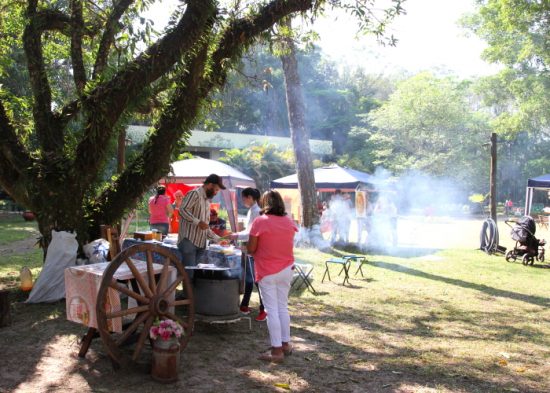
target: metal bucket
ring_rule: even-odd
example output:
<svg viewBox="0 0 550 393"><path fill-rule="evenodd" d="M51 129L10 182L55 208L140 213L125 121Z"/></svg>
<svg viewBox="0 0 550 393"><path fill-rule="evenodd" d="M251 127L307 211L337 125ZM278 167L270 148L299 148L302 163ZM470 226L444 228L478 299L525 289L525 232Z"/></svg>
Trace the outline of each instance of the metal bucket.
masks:
<svg viewBox="0 0 550 393"><path fill-rule="evenodd" d="M208 279L195 277L194 282L194 287L193 289L195 301L195 310L196 314L208 316L234 316L239 314L239 279Z"/></svg>
<svg viewBox="0 0 550 393"><path fill-rule="evenodd" d="M155 380L162 383L171 383L178 380L178 373L180 362L180 347L179 342L175 339L167 340L165 341L159 338L153 344L151 377Z"/></svg>

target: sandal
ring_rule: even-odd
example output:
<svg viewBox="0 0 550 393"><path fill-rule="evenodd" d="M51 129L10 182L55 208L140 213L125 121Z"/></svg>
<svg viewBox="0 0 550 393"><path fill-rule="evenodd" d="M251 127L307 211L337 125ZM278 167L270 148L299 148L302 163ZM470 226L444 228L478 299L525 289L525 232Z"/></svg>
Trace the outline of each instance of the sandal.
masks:
<svg viewBox="0 0 550 393"><path fill-rule="evenodd" d="M273 355L270 350L266 352L261 354L258 358L260 360L277 363L282 363L284 360L284 353L279 355Z"/></svg>
<svg viewBox="0 0 550 393"><path fill-rule="evenodd" d="M293 352L293 346L289 344L288 346L284 347L282 347L283 351L283 354L286 356L291 356ZM272 352L270 351L274 348L270 346L271 347L268 347L262 352L259 353L268 352Z"/></svg>

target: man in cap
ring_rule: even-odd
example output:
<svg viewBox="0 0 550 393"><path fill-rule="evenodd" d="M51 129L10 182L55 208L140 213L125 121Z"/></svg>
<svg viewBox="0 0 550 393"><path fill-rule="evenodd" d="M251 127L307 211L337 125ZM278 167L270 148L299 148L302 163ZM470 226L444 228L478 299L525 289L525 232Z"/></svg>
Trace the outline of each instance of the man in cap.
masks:
<svg viewBox="0 0 550 393"><path fill-rule="evenodd" d="M210 204L211 200L220 190L226 188L223 184L221 177L215 174L210 174L204 181L203 186L197 188L187 193L179 209L181 219L178 236L178 248L182 255L184 266L196 266L201 256L205 252L207 239L219 241L220 237L213 232L209 227L210 215Z"/></svg>

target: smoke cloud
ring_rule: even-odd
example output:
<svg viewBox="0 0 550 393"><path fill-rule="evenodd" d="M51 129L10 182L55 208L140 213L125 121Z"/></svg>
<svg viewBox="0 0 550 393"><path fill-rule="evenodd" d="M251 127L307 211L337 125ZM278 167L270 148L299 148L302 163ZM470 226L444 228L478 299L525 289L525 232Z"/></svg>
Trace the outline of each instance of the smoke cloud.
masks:
<svg viewBox="0 0 550 393"><path fill-rule="evenodd" d="M467 203L467 193L449 179L433 177L419 171L409 171L398 177L392 177L388 171L381 168L374 173L373 187L363 190L363 196L359 196L355 193L343 193L339 196L335 195L329 200L321 220L321 228L324 232L324 237L334 246L342 246L353 243L366 252L372 250L393 255L399 254L404 248L445 248L452 245L444 240L453 236L453 223L468 213L465 207ZM364 202L365 208L361 207Z"/></svg>

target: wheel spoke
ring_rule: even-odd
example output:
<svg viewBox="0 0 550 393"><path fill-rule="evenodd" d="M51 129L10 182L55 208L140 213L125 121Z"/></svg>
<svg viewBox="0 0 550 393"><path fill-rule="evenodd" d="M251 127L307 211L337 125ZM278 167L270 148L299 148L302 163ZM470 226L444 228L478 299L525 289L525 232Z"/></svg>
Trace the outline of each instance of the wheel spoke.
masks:
<svg viewBox="0 0 550 393"><path fill-rule="evenodd" d="M154 315L150 315L148 319L146 321L140 334L133 356L133 360L136 362L142 349L144 345L144 343L149 333L149 330L152 324L154 319Z"/></svg>
<svg viewBox="0 0 550 393"><path fill-rule="evenodd" d="M168 278L169 270L168 268L170 264L170 259L166 258L165 262L164 262L157 289L158 289L158 293L159 293L164 290L164 288L166 284Z"/></svg>
<svg viewBox="0 0 550 393"><path fill-rule="evenodd" d="M174 306L187 305L191 304L191 300L189 299L184 299L180 300L177 300L171 303L169 303L169 306Z"/></svg>
<svg viewBox="0 0 550 393"><path fill-rule="evenodd" d="M131 290L125 286L122 285L113 280L110 285L110 288L112 288L127 295L128 296L133 298L139 302L143 304L147 304L149 303L149 299Z"/></svg>
<svg viewBox="0 0 550 393"><path fill-rule="evenodd" d="M154 296L149 287L140 273L133 262L132 262L130 258L126 258L125 262L132 272L135 278L139 284L141 288L145 293L146 296L150 298Z"/></svg>
<svg viewBox="0 0 550 393"><path fill-rule="evenodd" d="M137 329L139 325L145 321L150 315L150 313L149 312L145 312L136 317L136 318L117 341L116 343L118 347L119 346L126 341L127 338Z"/></svg>
<svg viewBox="0 0 550 393"><path fill-rule="evenodd" d="M177 287L184 279L184 277L182 276L178 276L174 282L162 293L162 297L165 298L171 293L175 291Z"/></svg>
<svg viewBox="0 0 550 393"><path fill-rule="evenodd" d="M120 317L128 315L135 314L146 311L149 309L149 305L142 305L144 306L140 306L128 309L121 310L106 314L105 317L108 319Z"/></svg>
<svg viewBox="0 0 550 393"><path fill-rule="evenodd" d="M156 291L156 285L154 269L153 264L154 259L153 258L153 254L151 250L147 250L146 253L147 267L149 283L149 287L154 294Z"/></svg>

